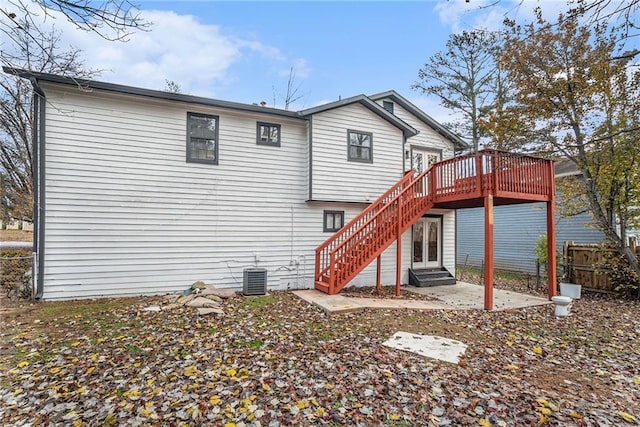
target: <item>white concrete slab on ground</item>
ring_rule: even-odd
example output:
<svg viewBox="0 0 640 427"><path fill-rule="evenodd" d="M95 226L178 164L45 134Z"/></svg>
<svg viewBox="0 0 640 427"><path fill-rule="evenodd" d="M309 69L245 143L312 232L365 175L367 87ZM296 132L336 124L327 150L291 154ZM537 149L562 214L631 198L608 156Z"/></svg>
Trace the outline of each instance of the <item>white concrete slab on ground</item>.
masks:
<svg viewBox="0 0 640 427"><path fill-rule="evenodd" d="M299 290L292 292L304 300L321 308L326 312L335 314L362 311L366 308L397 309L417 309L421 310L438 309L444 309L451 308L439 301L411 300L401 299L367 298L346 297L342 295L328 295L316 290Z"/></svg>
<svg viewBox="0 0 640 427"><path fill-rule="evenodd" d="M429 287L415 287L409 286L404 289L416 293L434 297L446 304L448 308L463 309L484 309L484 286L459 281L454 285L448 285ZM493 293L493 310L504 310L549 304L552 304L548 299L494 288Z"/></svg>
<svg viewBox="0 0 640 427"><path fill-rule="evenodd" d="M421 335L401 331L395 333L392 337L383 343L383 345L396 349L407 351L423 356L435 359L457 364L460 358L465 353L467 346L459 341L437 336Z"/></svg>
<svg viewBox="0 0 640 427"><path fill-rule="evenodd" d="M364 307L354 302L352 298L345 297L341 295L329 295L314 289L309 289L307 290L303 290L293 291L294 294L306 301L321 308L328 313L340 313L355 312L364 310Z"/></svg>

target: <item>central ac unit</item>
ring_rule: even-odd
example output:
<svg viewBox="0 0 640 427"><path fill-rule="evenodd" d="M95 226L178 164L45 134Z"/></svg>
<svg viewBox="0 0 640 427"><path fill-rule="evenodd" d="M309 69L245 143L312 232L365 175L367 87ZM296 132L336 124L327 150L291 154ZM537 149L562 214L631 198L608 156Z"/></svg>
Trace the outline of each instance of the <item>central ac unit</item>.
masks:
<svg viewBox="0 0 640 427"><path fill-rule="evenodd" d="M243 295L247 296L258 295L265 295L267 286L267 270L262 268L249 268L243 270Z"/></svg>

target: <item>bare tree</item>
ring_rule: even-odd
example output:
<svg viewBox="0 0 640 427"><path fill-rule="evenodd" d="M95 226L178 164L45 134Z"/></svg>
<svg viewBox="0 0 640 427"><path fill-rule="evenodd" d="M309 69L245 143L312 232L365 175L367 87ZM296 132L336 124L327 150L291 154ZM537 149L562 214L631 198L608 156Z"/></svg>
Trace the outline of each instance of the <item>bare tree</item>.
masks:
<svg viewBox="0 0 640 427"><path fill-rule="evenodd" d="M13 75L0 74L0 173L3 183L3 203L10 216L31 221L32 215L32 189L33 166L31 145L33 120L31 105L33 91L30 82ZM26 24L21 28L12 29L12 39L17 43L18 49L6 56L14 67L28 69L34 71L68 75L80 78L88 78L96 75L99 71L84 69L79 50L63 51L59 47L60 33L53 30L48 33L40 33L37 28L31 29Z"/></svg>
<svg viewBox="0 0 640 427"><path fill-rule="evenodd" d="M128 35L137 30L145 30L149 29L149 23L142 19L138 10L127 0L33 0L29 2L22 0L6 0L4 6L0 10L0 32L2 39L0 54L0 62L6 66L15 67L14 59L19 58L28 58L32 55L40 56L34 51L39 48L44 55L51 48L51 44L43 44L42 34L46 34L48 30L39 27L44 19L54 19L61 14L79 29L97 34L106 40L121 41L126 41ZM29 52L24 52L24 38L30 38ZM57 70L64 70L61 65ZM73 76L73 72L68 75Z"/></svg>
<svg viewBox="0 0 640 427"><path fill-rule="evenodd" d="M182 90L179 84L172 80L165 79L165 87L163 90L166 92L180 94L178 93L182 93Z"/></svg>
<svg viewBox="0 0 640 427"><path fill-rule="evenodd" d="M478 123L492 110L505 103L504 99L508 96L508 85L497 67L494 56L499 39L496 33L481 31L464 32L450 35L446 45L446 50L432 55L418 73L419 81L413 84L412 88L426 94L438 96L442 106L460 114L461 118L451 124L456 131L471 141L474 151L478 150L482 134Z"/></svg>
<svg viewBox="0 0 640 427"><path fill-rule="evenodd" d="M618 29L622 38L635 37L639 36L640 34L636 33L638 29L638 12L640 12L640 0L572 0L571 7L567 17L582 17L587 20L586 25L599 24L605 24L612 25ZM634 55L637 55L640 51L636 50Z"/></svg>
<svg viewBox="0 0 640 427"><path fill-rule="evenodd" d="M275 85L273 88L273 101L274 107L277 103L275 98L278 97L283 101L285 110L289 110L290 106L295 102L303 98L306 95L299 92L303 83L296 84L296 76L295 69L291 66L289 73L287 82L286 91L284 95L275 89Z"/></svg>
<svg viewBox="0 0 640 427"><path fill-rule="evenodd" d="M97 34L105 39L123 41L134 31L148 29L149 24L142 19L138 10L127 0L6 0L0 9L0 62L3 66L65 75L70 77L87 78L95 75L98 71L84 69L77 48L66 51L60 49L60 33L53 29L49 31L39 27L44 19L54 19L62 15L79 29ZM15 76L3 74L0 78L0 171L3 186L2 205L9 214L24 219L31 219L32 178L33 172L31 145L31 132L33 121L31 110L32 89L29 83Z"/></svg>

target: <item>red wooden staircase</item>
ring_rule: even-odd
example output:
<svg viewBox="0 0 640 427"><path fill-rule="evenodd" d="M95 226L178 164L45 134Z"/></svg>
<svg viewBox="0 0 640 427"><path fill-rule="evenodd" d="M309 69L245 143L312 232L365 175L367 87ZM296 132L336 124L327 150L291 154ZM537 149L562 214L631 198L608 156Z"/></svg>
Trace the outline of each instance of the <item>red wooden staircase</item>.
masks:
<svg viewBox="0 0 640 427"><path fill-rule="evenodd" d="M495 150L482 150L477 153L453 158L435 164L417 176L413 170L406 172L400 180L374 202L316 249L315 272L315 288L329 294L337 294L357 275L375 259L432 207L452 209L482 206L484 198L491 194L494 205L521 203L552 200L554 189L553 161L542 158L512 154Z"/></svg>

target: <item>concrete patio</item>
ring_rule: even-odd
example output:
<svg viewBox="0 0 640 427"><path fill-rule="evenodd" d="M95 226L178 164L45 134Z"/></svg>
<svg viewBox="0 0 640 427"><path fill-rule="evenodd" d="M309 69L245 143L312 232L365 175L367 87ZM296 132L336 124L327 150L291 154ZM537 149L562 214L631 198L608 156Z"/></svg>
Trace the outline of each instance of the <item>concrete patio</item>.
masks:
<svg viewBox="0 0 640 427"><path fill-rule="evenodd" d="M327 313L332 314L362 311L368 308L397 309L402 308L424 310L455 310L484 309L484 290L482 286L464 282L458 282L454 285L430 287L422 287L402 286L406 290L438 299L432 301L418 300L347 297L343 295L328 295L316 290L305 290L293 291L297 296L308 302L321 308ZM552 304L548 299L494 288L494 311L507 310L548 304Z"/></svg>

